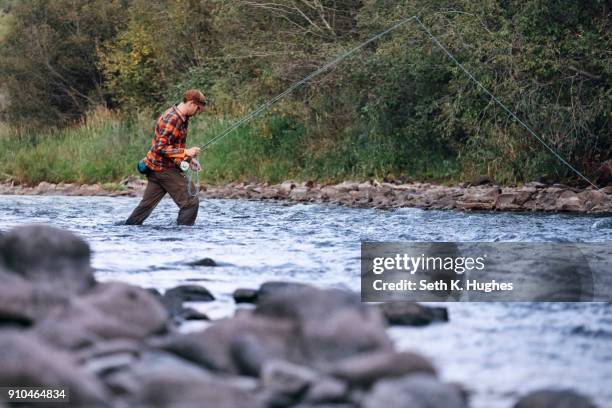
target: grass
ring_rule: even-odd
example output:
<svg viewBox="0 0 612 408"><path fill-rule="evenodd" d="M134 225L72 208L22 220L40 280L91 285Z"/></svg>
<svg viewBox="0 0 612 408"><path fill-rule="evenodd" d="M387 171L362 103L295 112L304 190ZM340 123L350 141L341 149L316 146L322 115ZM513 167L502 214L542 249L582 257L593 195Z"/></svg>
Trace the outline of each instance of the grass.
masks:
<svg viewBox="0 0 612 408"><path fill-rule="evenodd" d="M381 178L389 175L398 176L405 173L397 169L404 166L412 177L423 180L450 181L458 172L458 165L452 161L427 157L409 162L412 167L406 167L405 156L396 145L368 139L356 142L347 136L322 140L306 137L303 125L285 117L272 115L238 129L203 152L201 159L204 169L200 180L214 184L239 180L277 183L288 179L333 182L349 179ZM84 121L69 128L40 131L13 128L6 125L0 126L0 180L32 185L42 182L100 183L114 189L119 181L128 176L137 174L135 167L150 146L155 121L147 114L136 115L128 118L103 110L91 112ZM218 135L234 122L230 119L210 116L194 120L190 125L189 146L200 145Z"/></svg>

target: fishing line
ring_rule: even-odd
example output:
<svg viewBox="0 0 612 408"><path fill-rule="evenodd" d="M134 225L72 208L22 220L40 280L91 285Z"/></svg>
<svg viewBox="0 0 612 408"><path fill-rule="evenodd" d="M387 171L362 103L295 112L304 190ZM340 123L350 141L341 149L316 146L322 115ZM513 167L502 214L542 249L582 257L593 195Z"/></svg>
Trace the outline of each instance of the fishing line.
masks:
<svg viewBox="0 0 612 408"><path fill-rule="evenodd" d="M481 89L511 117L524 127L529 133L561 162L576 174L600 192L600 188L567 161L563 157L544 141L537 133L496 97L461 64L454 56L430 31L421 21L417 15L402 20L396 24L355 47L342 54L319 68L301 80L296 82L284 91L260 106L256 109L243 117L223 132L201 146L202 151L207 149L213 144L225 137L244 124L249 122L267 110L279 101L290 94L297 88L334 66L338 64L351 55L383 36L396 30L410 21L415 20L418 25L443 52ZM191 183L193 171L190 170L187 176L189 183L189 194L191 194ZM195 195L199 190L199 185L196 190Z"/></svg>

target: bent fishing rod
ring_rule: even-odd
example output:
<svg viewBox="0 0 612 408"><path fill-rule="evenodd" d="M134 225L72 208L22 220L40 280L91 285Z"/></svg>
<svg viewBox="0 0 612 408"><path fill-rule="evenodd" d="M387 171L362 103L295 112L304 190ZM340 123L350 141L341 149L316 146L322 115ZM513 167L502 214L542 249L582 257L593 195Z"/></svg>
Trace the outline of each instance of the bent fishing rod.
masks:
<svg viewBox="0 0 612 408"><path fill-rule="evenodd" d="M421 21L417 15L402 20L391 27L379 33L357 46L338 56L302 79L294 83L284 91L263 104L236 122L230 127L201 146L201 151L207 150L213 144L230 134L241 126L251 121L290 94L296 89L302 85L338 64L362 48L382 37L400 28L409 22L414 21L428 36L451 60L456 65L481 89L513 119L523 127L541 144L562 163L569 168L573 172L597 190L601 192L601 189L566 160L529 126L522 120L479 81L475 77L472 73L465 68L455 57Z"/></svg>

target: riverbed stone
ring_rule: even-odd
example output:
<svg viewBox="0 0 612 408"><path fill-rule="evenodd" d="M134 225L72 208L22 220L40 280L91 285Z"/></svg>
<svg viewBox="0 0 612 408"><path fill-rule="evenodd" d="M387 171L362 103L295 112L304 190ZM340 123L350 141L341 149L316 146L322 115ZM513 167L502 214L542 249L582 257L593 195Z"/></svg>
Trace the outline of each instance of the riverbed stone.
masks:
<svg viewBox="0 0 612 408"><path fill-rule="evenodd" d="M0 384L4 385L19 386L68 387L70 395L70 406L80 408L110 408L112 404L112 399L103 386L95 377L87 373L76 364L73 357L69 354L53 348L43 342L33 334L3 329L0 333Z"/></svg>
<svg viewBox="0 0 612 408"><path fill-rule="evenodd" d="M399 377L411 374L422 373L436 375L436 372L432 364L425 358L419 354L408 352L382 351L381 352L363 353L344 359L338 362L329 371L330 374L355 386L369 386L379 380L384 378L393 377Z"/></svg>
<svg viewBox="0 0 612 408"><path fill-rule="evenodd" d="M95 286L95 281L90 263L90 249L88 244L82 239L71 232L44 225L28 225L13 229L0 238L0 257L8 271L15 273L32 282L46 286L65 293L81 293Z"/></svg>
<svg viewBox="0 0 612 408"><path fill-rule="evenodd" d="M392 349L392 344L386 333L386 324L380 311L362 304L359 297L352 292L333 289L324 290L304 285L305 286L294 286L291 291L285 290L259 299L254 315L278 319L287 319L294 322L300 335L299 339L303 354L308 357L309 365L318 368L326 367L334 361L359 353Z"/></svg>
<svg viewBox="0 0 612 408"><path fill-rule="evenodd" d="M196 266L213 267L217 266L217 264L213 259L209 258L201 258L203 259L196 260L188 263L189 266Z"/></svg>
<svg viewBox="0 0 612 408"><path fill-rule="evenodd" d="M240 288L233 291L233 298L236 303L256 303L258 298L258 290L252 289Z"/></svg>
<svg viewBox="0 0 612 408"><path fill-rule="evenodd" d="M136 408L200 408L204 407L227 408L264 408L262 403L254 391L254 385L249 385L240 379L233 377L216 377L198 367L176 358L157 354L125 372L114 375L107 380L116 387L126 383L133 385L123 392L133 395L129 399L129 406Z"/></svg>
<svg viewBox="0 0 612 408"><path fill-rule="evenodd" d="M424 306L414 302L389 302L378 305L389 325L424 326L436 321L443 322L448 321L448 312L446 308L442 307L436 307Z"/></svg>
<svg viewBox="0 0 612 408"><path fill-rule="evenodd" d="M275 319L252 316L245 316L229 319L223 319L202 331L185 334L176 334L154 342L153 345L196 363L210 370L221 372L254 376L258 376L264 363L269 360L275 359L288 360L301 360L298 355L292 355L297 353L295 327L292 322L284 319Z"/></svg>
<svg viewBox="0 0 612 408"><path fill-rule="evenodd" d="M271 391L283 394L292 397L302 394L317 380L319 373L307 367L281 360L271 360L264 363L261 372L261 380L264 387Z"/></svg>
<svg viewBox="0 0 612 408"><path fill-rule="evenodd" d="M521 398L514 406L514 408L595 408L596 406L590 399L572 390L538 390L540 391L535 391Z"/></svg>
<svg viewBox="0 0 612 408"><path fill-rule="evenodd" d="M76 348L90 345L100 340L120 338L141 339L156 333L164 332L167 327L168 313L158 300L150 293L144 289L123 283L110 283L98 284L95 289L78 298L72 299L66 307L49 314L35 327L36 331L45 339L58 346L66 348Z"/></svg>
<svg viewBox="0 0 612 408"><path fill-rule="evenodd" d="M394 379L382 380L376 383L371 391L363 400L361 408L404 408L408 407L413 408L467 408L467 404L457 387L447 384L441 382L432 376L426 375L411 375Z"/></svg>
<svg viewBox="0 0 612 408"><path fill-rule="evenodd" d="M164 298L169 299L178 299L181 303L190 301L195 302L207 302L214 301L215 297L211 293L209 290L202 286L198 285L180 285L173 288L167 290L164 294Z"/></svg>

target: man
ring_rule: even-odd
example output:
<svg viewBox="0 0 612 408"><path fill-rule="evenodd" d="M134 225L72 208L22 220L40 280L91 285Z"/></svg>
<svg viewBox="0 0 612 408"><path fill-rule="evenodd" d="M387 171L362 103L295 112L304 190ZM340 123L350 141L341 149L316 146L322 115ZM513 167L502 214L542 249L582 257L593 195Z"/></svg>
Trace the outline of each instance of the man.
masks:
<svg viewBox="0 0 612 408"><path fill-rule="evenodd" d="M199 147L186 148L186 139L189 119L203 111L206 104L204 95L199 90L189 90L185 92L181 103L170 108L160 116L156 123L155 134L152 145L145 158L139 165L147 176L148 182L142 200L126 221L126 225L139 225L143 223L167 192L180 209L177 221L178 225L194 225L198 212L199 200L197 196L193 197L188 192L188 181L179 167L183 161L189 162L192 169L199 169L198 161L190 162L201 152Z"/></svg>

